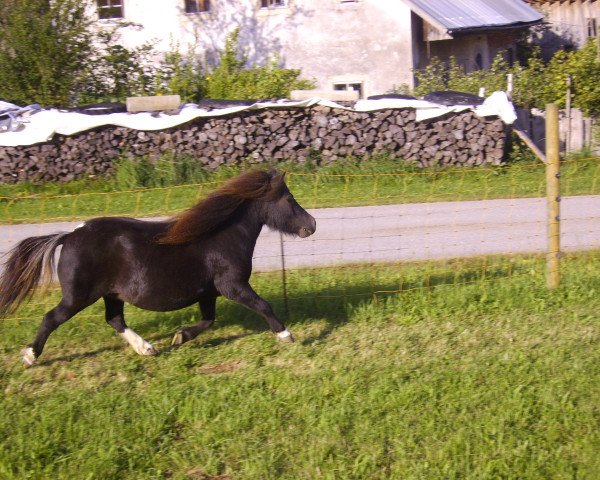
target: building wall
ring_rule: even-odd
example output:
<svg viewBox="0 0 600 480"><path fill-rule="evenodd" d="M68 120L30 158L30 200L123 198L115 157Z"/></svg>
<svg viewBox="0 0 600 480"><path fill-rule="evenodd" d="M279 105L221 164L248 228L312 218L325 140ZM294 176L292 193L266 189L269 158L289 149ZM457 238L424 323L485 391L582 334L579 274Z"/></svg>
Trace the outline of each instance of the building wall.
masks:
<svg viewBox="0 0 600 480"><path fill-rule="evenodd" d="M336 84L361 84L363 96L385 93L402 84L413 86L413 65L411 11L404 3L393 0L362 0L355 2L342 2L338 0L305 0L297 10L291 7L287 19L285 14L261 19L280 32L282 58L288 67L302 68L305 76L317 79L319 89L331 89ZM285 28L290 22L294 28ZM279 22L280 28L273 27Z"/></svg>
<svg viewBox="0 0 600 480"><path fill-rule="evenodd" d="M207 61L214 62L227 37L235 27L240 27L240 43L252 63L262 63L276 54L283 67L302 69L303 77L315 79L319 89L332 89L335 84L360 84L363 96L384 93L402 84L413 85L413 62L411 12L405 4L396 0L289 0L287 7L261 9L259 0L226 0L212 1L210 13L185 14L183 0L124 0L124 20L141 25L124 28L121 34L122 45L131 48L149 40L155 41L157 50L167 51L173 48L186 51L191 48L205 57ZM100 20L98 25L109 28L116 23L111 20Z"/></svg>
<svg viewBox="0 0 600 480"><path fill-rule="evenodd" d="M557 1L549 0L543 1L534 0L529 2L537 9L545 14L545 20L548 24L548 29L540 33L539 41L542 47L542 51L545 57L550 57L558 50L565 48L579 48L584 45L588 38L588 21L595 19L597 36L600 32L600 0L587 0Z"/></svg>
<svg viewBox="0 0 600 480"><path fill-rule="evenodd" d="M423 38L423 21L410 10L406 3L398 0L288 0L286 7L260 8L261 0L212 0L210 12L193 14L184 13L184 0L124 0L124 21L139 24L122 29L122 44L131 48L150 40L155 41L156 50L168 51L176 48L183 52L193 50L211 64L215 63L227 37L238 26L240 30L240 43L252 64L261 64L276 55L283 67L301 69L303 78L314 79L319 90L330 90L334 88L360 89L362 97L389 92L403 86L414 87L413 69L425 67L433 55L446 60L453 54L468 72L481 68L488 68L496 53L514 45L514 31L473 34L454 39L425 42ZM116 22L103 20L97 24L110 29Z"/></svg>

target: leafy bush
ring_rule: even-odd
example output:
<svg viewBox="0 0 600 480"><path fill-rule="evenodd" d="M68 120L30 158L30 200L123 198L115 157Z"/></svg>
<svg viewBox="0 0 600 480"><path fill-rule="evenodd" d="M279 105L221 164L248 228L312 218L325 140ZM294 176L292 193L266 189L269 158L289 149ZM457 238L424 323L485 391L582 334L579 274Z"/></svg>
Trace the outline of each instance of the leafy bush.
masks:
<svg viewBox="0 0 600 480"><path fill-rule="evenodd" d="M180 53L178 45L174 45L169 52L165 54L160 66L157 70L154 78L155 94L176 94L180 95L183 101L188 102L196 101L204 97L207 87L207 81L202 63L198 57L191 50L184 54Z"/></svg>
<svg viewBox="0 0 600 480"><path fill-rule="evenodd" d="M0 97L19 104L36 103L51 106L65 106L70 103L73 92L80 90L85 83L89 66L89 59L93 54L93 35L90 29L90 21L86 15L86 2L78 0L58 0L50 2L46 0L3 0L0 4Z"/></svg>
<svg viewBox="0 0 600 480"><path fill-rule="evenodd" d="M457 90L477 94L481 86L489 92L506 89L507 74L513 73L513 98L515 103L525 108L537 107L543 110L548 103L556 103L560 106L565 107L567 87L567 77L570 76L572 81L572 105L588 115L600 115L600 62L598 58L596 41L589 41L582 49L570 52L558 51L546 65L540 57L539 51L534 50L531 57L522 65L516 64L511 67L503 58L501 53L497 55L489 69L466 73L452 56L447 65L438 58L433 59L427 67L414 71L418 85L415 89L415 94L420 95L436 90Z"/></svg>
<svg viewBox="0 0 600 480"><path fill-rule="evenodd" d="M152 95L155 91L154 84L158 69L154 61L155 53L152 43L146 43L138 47L130 49L124 47L118 43L118 31L129 24L121 23L111 29L99 31L95 37L97 48L93 53L86 70L86 82L74 96L81 103L91 103L99 101L115 101L124 100L127 96L146 95Z"/></svg>
<svg viewBox="0 0 600 480"><path fill-rule="evenodd" d="M249 99L288 98L292 89L308 89L315 88L314 82L299 78L301 73L300 69L289 69L280 67L276 57L265 65L259 66L248 66L246 57L239 54L239 30L235 29L227 39L218 64L214 66L205 65L192 49L185 54L180 53L177 45L173 46L170 52L166 54L154 79L156 93L165 94L178 94L186 101L196 101L203 98L224 99Z"/></svg>
<svg viewBox="0 0 600 480"><path fill-rule="evenodd" d="M292 89L308 89L315 88L314 82L299 79L301 71L297 69L288 69L280 67L277 58L272 59L267 65L262 66L246 67L247 59L238 53L239 49L238 44L239 30L235 29L228 38L219 63L211 72L207 79L206 96L210 98L231 99L288 98Z"/></svg>
<svg viewBox="0 0 600 480"><path fill-rule="evenodd" d="M0 5L0 97L18 104L38 103L48 107L66 107L88 102L121 99L129 95L151 93L151 81L156 73L151 61L152 47L149 43L131 51L118 44L117 31L131 25L122 23L108 30L97 31L94 27L95 20L87 13L94 10L90 0L1 0Z"/></svg>

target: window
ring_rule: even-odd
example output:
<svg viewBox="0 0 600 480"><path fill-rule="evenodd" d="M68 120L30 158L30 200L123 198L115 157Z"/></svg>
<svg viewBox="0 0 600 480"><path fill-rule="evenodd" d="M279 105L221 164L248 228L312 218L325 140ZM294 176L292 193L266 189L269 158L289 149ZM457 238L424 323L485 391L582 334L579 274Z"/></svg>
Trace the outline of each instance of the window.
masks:
<svg viewBox="0 0 600 480"><path fill-rule="evenodd" d="M587 34L588 38L594 38L598 36L597 19L595 18L588 18L587 21Z"/></svg>
<svg viewBox="0 0 600 480"><path fill-rule="evenodd" d="M287 0L260 0L261 2L261 8L283 7L287 6Z"/></svg>
<svg viewBox="0 0 600 480"><path fill-rule="evenodd" d="M363 98L362 85L362 83L334 83L333 88L336 91L357 91L358 93L359 98Z"/></svg>
<svg viewBox="0 0 600 480"><path fill-rule="evenodd" d="M514 64L515 60L515 56L514 52L512 48L509 48L506 53L506 60L509 66L512 67Z"/></svg>
<svg viewBox="0 0 600 480"><path fill-rule="evenodd" d="M98 13L99 19L106 19L123 18L123 0L97 0Z"/></svg>
<svg viewBox="0 0 600 480"><path fill-rule="evenodd" d="M206 12L210 11L210 0L185 0L185 13L197 13Z"/></svg>

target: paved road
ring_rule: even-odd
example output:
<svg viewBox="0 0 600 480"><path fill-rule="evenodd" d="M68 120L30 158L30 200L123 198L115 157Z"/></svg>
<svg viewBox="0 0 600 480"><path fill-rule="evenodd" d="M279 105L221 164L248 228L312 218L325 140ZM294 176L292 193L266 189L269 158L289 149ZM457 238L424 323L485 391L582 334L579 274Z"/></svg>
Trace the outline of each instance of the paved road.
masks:
<svg viewBox="0 0 600 480"><path fill-rule="evenodd" d="M518 199L432 203L363 207L320 209L310 211L317 218L317 233L306 239L284 238L285 265L292 268L358 262L437 259L506 253L544 252L546 244L546 215L545 198ZM561 206L562 228L561 242L563 250L570 251L600 248L600 196L564 197ZM0 225L0 253L5 252L22 238L51 232L72 230L78 223L52 223L36 225ZM259 238L255 252L254 263L255 271L281 268L281 242L279 234L265 229Z"/></svg>

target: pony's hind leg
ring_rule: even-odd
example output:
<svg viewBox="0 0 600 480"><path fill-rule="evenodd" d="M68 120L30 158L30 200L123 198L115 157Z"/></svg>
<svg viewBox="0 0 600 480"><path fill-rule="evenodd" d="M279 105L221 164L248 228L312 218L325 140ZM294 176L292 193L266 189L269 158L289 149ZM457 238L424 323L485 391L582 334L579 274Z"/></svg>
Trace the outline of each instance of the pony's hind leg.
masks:
<svg viewBox="0 0 600 480"><path fill-rule="evenodd" d="M133 348L138 354L148 356L157 354L156 349L148 342L127 326L124 319L124 301L110 297L104 297L105 307L105 316L107 323L113 327Z"/></svg>
<svg viewBox="0 0 600 480"><path fill-rule="evenodd" d="M202 316L202 320L193 325L180 328L176 333L172 341L171 345L178 346L195 338L203 331L210 327L214 322L216 314L216 296L209 296L201 299L199 303Z"/></svg>
<svg viewBox="0 0 600 480"><path fill-rule="evenodd" d="M46 342L51 333L68 320L88 305L77 305L69 302L63 298L57 306L45 314L34 341L20 352L24 366L29 367L33 365L42 352Z"/></svg>
<svg viewBox="0 0 600 480"><path fill-rule="evenodd" d="M259 296L252 288L249 284L239 281L230 281L228 282L219 282L218 288L222 295L250 309L263 316L269 325L272 331L276 334L279 341L290 343L295 342L291 333L277 317L273 311L271 305Z"/></svg>

